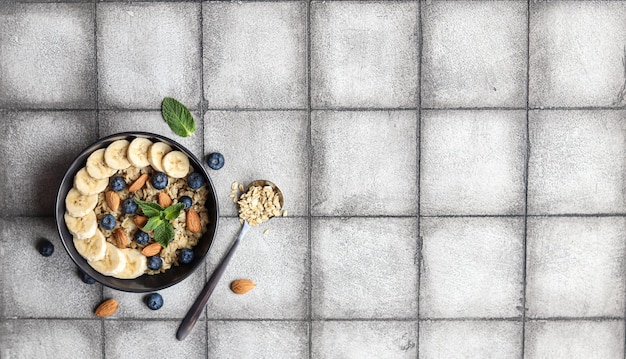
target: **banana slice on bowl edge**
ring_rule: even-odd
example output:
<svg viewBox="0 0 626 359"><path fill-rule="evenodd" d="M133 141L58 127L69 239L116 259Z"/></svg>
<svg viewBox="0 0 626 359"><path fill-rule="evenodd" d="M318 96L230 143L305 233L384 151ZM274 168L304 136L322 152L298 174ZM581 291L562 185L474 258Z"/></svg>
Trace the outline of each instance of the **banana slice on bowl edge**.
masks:
<svg viewBox="0 0 626 359"><path fill-rule="evenodd" d="M133 279L138 277L142 275L146 272L147 268L147 259L140 251L136 249L127 248L119 250L125 255L126 259L126 263L125 268L121 271L113 275L114 277L122 279Z"/></svg>
<svg viewBox="0 0 626 359"><path fill-rule="evenodd" d="M188 156L184 153L180 151L171 151L164 156L162 160L162 166L166 174L171 177L176 178L183 178L188 174L190 165Z"/></svg>
<svg viewBox="0 0 626 359"><path fill-rule="evenodd" d="M119 170L125 169L131 166L131 164L128 159L127 155L130 142L126 140L116 140L107 146L104 155L104 159L106 163L109 167L114 169Z"/></svg>
<svg viewBox="0 0 626 359"><path fill-rule="evenodd" d="M112 168L107 165L104 158L105 150L104 148L94 151L87 159L86 164L86 168L87 172L92 178L99 179L107 179L115 174L116 170Z"/></svg>
<svg viewBox="0 0 626 359"><path fill-rule="evenodd" d="M104 258L106 253L106 240L104 236L98 228L95 233L92 237L85 239L80 239L74 236L73 242L76 249L80 255L84 258L89 261L98 261Z"/></svg>
<svg viewBox="0 0 626 359"><path fill-rule="evenodd" d="M107 241L105 244L106 248L105 254L103 258L99 260L95 261L88 261L89 265L97 271L104 275L110 276L114 276L124 270L126 266L126 256L124 252Z"/></svg>
<svg viewBox="0 0 626 359"><path fill-rule="evenodd" d="M74 178L74 187L81 193L85 195L92 195L97 194L103 191L107 186L109 182L108 179L96 179L90 176L87 171L85 167L78 171Z"/></svg>
<svg viewBox="0 0 626 359"><path fill-rule="evenodd" d="M97 219L94 211L90 211L87 215L80 217L72 217L66 212L64 216L65 222L68 229L71 234L78 239L86 239L94 236L98 228Z"/></svg>
<svg viewBox="0 0 626 359"><path fill-rule="evenodd" d="M150 165L148 158L148 151L153 142L146 138L138 137L131 141L128 147L127 154L128 161L134 166L138 168L142 168Z"/></svg>
<svg viewBox="0 0 626 359"><path fill-rule="evenodd" d="M73 217L82 217L93 211L98 203L98 194L89 195L85 195L80 192L75 188L71 188L67 195L65 200L66 210L69 215Z"/></svg>
<svg viewBox="0 0 626 359"><path fill-rule="evenodd" d="M160 172L164 172L162 164L163 157L168 153L172 151L172 147L167 144L163 142L156 142L151 145L148 151L148 159L151 165L155 170Z"/></svg>

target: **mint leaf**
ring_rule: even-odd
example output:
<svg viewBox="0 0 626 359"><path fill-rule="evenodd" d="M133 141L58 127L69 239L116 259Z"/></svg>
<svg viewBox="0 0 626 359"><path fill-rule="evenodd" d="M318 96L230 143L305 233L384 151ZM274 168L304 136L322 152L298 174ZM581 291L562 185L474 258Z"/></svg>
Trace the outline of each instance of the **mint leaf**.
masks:
<svg viewBox="0 0 626 359"><path fill-rule="evenodd" d="M170 241L174 238L175 234L174 229L169 222L161 222L161 224L154 229L154 235L155 241L165 248L166 248Z"/></svg>
<svg viewBox="0 0 626 359"><path fill-rule="evenodd" d="M148 221L144 227L141 229L144 231L150 231L155 230L155 228L161 225L161 224L165 222L157 216L153 217L150 217Z"/></svg>
<svg viewBox="0 0 626 359"><path fill-rule="evenodd" d="M156 203L151 202L147 202L134 198L134 200L139 206L142 210L145 216L150 217L160 216L159 215L159 213L165 209Z"/></svg>
<svg viewBox="0 0 626 359"><path fill-rule="evenodd" d="M196 131L194 119L189 110L180 102L167 96L162 102L162 115L166 123L167 123L174 133L182 137L187 137Z"/></svg>
<svg viewBox="0 0 626 359"><path fill-rule="evenodd" d="M172 205L164 210L163 212L165 215L165 220L169 221L175 219L179 216L181 210L184 209L185 205L184 203L178 203L174 205Z"/></svg>

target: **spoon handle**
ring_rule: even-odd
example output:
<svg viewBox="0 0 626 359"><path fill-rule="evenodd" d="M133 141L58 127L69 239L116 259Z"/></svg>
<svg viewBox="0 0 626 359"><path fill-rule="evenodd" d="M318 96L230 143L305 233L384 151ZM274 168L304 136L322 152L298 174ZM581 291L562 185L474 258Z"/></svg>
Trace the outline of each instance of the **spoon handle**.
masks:
<svg viewBox="0 0 626 359"><path fill-rule="evenodd" d="M177 332L176 336L178 340L183 340L190 333L201 314L208 300L219 281L225 271L228 264L240 242L250 227L249 223L246 220L237 238L222 261L211 276L207 283L194 303L191 307L181 323Z"/></svg>

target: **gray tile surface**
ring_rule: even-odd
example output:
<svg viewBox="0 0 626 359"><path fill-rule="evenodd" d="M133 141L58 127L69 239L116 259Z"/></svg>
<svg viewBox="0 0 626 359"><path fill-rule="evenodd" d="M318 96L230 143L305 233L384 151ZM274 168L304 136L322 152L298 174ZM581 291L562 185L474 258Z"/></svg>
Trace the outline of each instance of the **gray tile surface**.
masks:
<svg viewBox="0 0 626 359"><path fill-rule="evenodd" d="M175 3L116 3L97 3L97 17L98 84L100 108L119 108L160 109L163 97L174 97L191 109L199 109L201 88L200 19L200 4L187 2Z"/></svg>
<svg viewBox="0 0 626 359"><path fill-rule="evenodd" d="M460 318L474 317L487 318L518 317L522 315L523 301L523 289L524 223L523 218L488 218L425 218L421 220L422 256L420 286L420 316L428 318Z"/></svg>
<svg viewBox="0 0 626 359"><path fill-rule="evenodd" d="M561 1L557 2L532 2L530 8L530 35L529 100L532 107L577 106L610 106L616 103L620 88L626 79L624 60L626 53L626 2ZM626 99L622 99L621 105L625 104Z"/></svg>
<svg viewBox="0 0 626 359"><path fill-rule="evenodd" d="M626 212L626 195L623 184L626 179L626 161L624 155L626 151L626 122L624 122L625 111L577 110L568 111L533 111L529 113L529 141L531 149L528 167L528 214L571 214L622 213Z"/></svg>
<svg viewBox="0 0 626 359"><path fill-rule="evenodd" d="M623 358L624 334L624 320L618 321L533 321L526 324L525 347L524 357L529 359L546 358L595 359L614 359Z"/></svg>
<svg viewBox="0 0 626 359"><path fill-rule="evenodd" d="M206 310L209 319L227 319L231 318L248 319L305 319L307 315L308 299L308 263L307 254L308 248L306 220L301 218L277 218L251 229L243 240L208 304ZM232 218L222 218L216 241L213 245L212 254L207 261L209 273L213 273L218 263L224 256L241 229L238 219ZM234 294L230 289L231 282L237 279L249 279L256 283L255 289L243 295Z"/></svg>
<svg viewBox="0 0 626 359"><path fill-rule="evenodd" d="M312 313L313 318L414 318L417 313L417 264L417 221L412 218L390 218L383 220L372 218L334 218L330 219L314 219L312 223L311 239Z"/></svg>
<svg viewBox="0 0 626 359"><path fill-rule="evenodd" d="M311 342L312 358L338 358L355 359L367 357L380 358L415 358L417 350L417 330L414 322L396 321L323 321L319 322L315 321L312 325Z"/></svg>
<svg viewBox="0 0 626 359"><path fill-rule="evenodd" d="M306 358L308 354L308 331L306 322L279 321L209 321L207 325L208 329L208 358L245 359L300 358Z"/></svg>
<svg viewBox="0 0 626 359"><path fill-rule="evenodd" d="M100 321L92 320L36 320L4 320L0 322L0 337L2 341L0 348L0 357L5 358L41 358L45 359L60 358L102 358L102 346L101 341L102 331Z"/></svg>
<svg viewBox="0 0 626 359"><path fill-rule="evenodd" d="M207 346L205 326L205 321L199 321L194 329L189 335L185 341L177 341L174 334L180 323L179 321L170 321L154 320L148 321L126 320L104 320L104 333L106 341L104 353L106 358L124 358L151 359L156 356L170 358L206 358Z"/></svg>
<svg viewBox="0 0 626 359"><path fill-rule="evenodd" d="M418 74L417 68L418 54L418 7L416 2L358 2L312 1L311 6L311 53L311 105L315 108L347 107L352 108L367 108L416 107Z"/></svg>
<svg viewBox="0 0 626 359"><path fill-rule="evenodd" d="M0 345L0 358L60 357L65 358L397 358L624 358L626 299L625 233L626 83L626 1L386 1L118 1L0 0ZM126 293L81 282L58 238L52 216L57 187L70 161L98 137L124 131L151 131L179 141L202 159L211 152L222 152L227 160L222 170L208 170L219 196L221 220L215 243L203 266L190 279L161 292L166 304L158 312L147 309L143 293ZM281 187L289 215L252 229L243 240L189 338L180 343L174 336L181 319L240 231L236 207L228 196L233 180L246 184L255 179L271 179ZM164 96L174 97L192 109L198 131L186 139L173 134L161 117L160 108ZM103 298L119 299L120 307L112 317L100 320L92 313ZM238 278L252 279L257 286L245 295L235 295L228 286ZM45 236L57 245L53 257L41 257L34 243Z"/></svg>
<svg viewBox="0 0 626 359"><path fill-rule="evenodd" d="M522 323L510 321L426 321L420 323L419 334L419 356L424 359L445 358L521 358L522 334Z"/></svg>
<svg viewBox="0 0 626 359"><path fill-rule="evenodd" d="M525 199L524 173L526 146L526 134L525 113L521 111L464 111L435 110L423 112L421 134L420 191L421 215L512 215L524 213Z"/></svg>
<svg viewBox="0 0 626 359"><path fill-rule="evenodd" d="M307 215L308 179L307 121L305 111L268 111L242 112L208 111L204 118L204 140L206 153L219 152L223 154L225 159L224 167L217 171L209 170L209 174L214 182L220 205L220 214L226 216L237 216L237 208L228 196L231 192L231 184L236 181L246 186L252 181L260 179L272 180L279 187L285 196L285 207L291 215Z"/></svg>
<svg viewBox="0 0 626 359"><path fill-rule="evenodd" d="M0 108L55 108L70 109L94 108L96 96L95 81L95 47L93 35L94 24L93 17L93 6L89 4L0 4L0 47L2 51L0 58Z"/></svg>
<svg viewBox="0 0 626 359"><path fill-rule="evenodd" d="M296 108L307 109L307 94L306 71L307 62L306 45L306 3L298 1L273 3L257 2L203 2L204 28L204 95L210 109L242 108L271 109Z"/></svg>
<svg viewBox="0 0 626 359"><path fill-rule="evenodd" d="M93 318L93 311L101 299L101 288L100 284L90 285L83 283L78 275L77 268L66 253L56 231L56 226L53 218L21 218L0 219L0 317L5 318ZM39 254L37 247L42 238L54 243L54 253L49 257L44 257Z"/></svg>
<svg viewBox="0 0 626 359"><path fill-rule="evenodd" d="M312 163L311 174L311 211L313 215L363 215L367 216L380 215L414 215L417 211L417 165L416 156L417 146L416 131L417 121L414 111L314 111L311 120Z"/></svg>
<svg viewBox="0 0 626 359"><path fill-rule="evenodd" d="M19 112L7 111L0 111L0 131L3 135L3 141L0 141L0 162L4 164L0 168L0 190L3 195L3 200L0 206L2 213L17 216L53 216L58 187L67 168L84 147L95 141L97 137L95 113L90 111ZM72 130L72 135L68 136L68 129Z"/></svg>
<svg viewBox="0 0 626 359"><path fill-rule="evenodd" d="M423 107L524 107L526 103L526 55L527 47L526 18L527 4L519 1L454 1L450 2L428 2L423 5L422 21L424 42L422 53L422 95L421 99Z"/></svg>
<svg viewBox="0 0 626 359"><path fill-rule="evenodd" d="M551 317L622 317L625 309L625 273L626 263L624 259L626 248L626 220L622 217L591 218L569 217L567 218L531 218L528 222L527 251L527 304L529 316L542 318Z"/></svg>

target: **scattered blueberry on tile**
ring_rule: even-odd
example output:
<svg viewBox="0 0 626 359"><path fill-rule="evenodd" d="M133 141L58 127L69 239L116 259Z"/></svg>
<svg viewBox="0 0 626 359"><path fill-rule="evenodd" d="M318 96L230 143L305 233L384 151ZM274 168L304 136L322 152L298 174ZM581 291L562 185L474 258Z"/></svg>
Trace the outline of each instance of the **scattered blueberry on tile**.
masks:
<svg viewBox="0 0 626 359"><path fill-rule="evenodd" d="M146 303L148 307L152 310L157 310L161 308L163 306L164 302L162 296L158 293L152 293L146 297Z"/></svg>
<svg viewBox="0 0 626 359"><path fill-rule="evenodd" d="M54 246L50 241L46 239L42 239L38 244L38 250L41 255L45 257L48 257L52 255L54 251Z"/></svg>
<svg viewBox="0 0 626 359"><path fill-rule="evenodd" d="M207 163L210 168L214 170L218 170L222 168L224 165L224 161L225 163L224 157L221 153L217 152L216 152L209 154L207 157Z"/></svg>
<svg viewBox="0 0 626 359"><path fill-rule="evenodd" d="M85 283L91 285L96 283L95 279L90 276L86 273L79 269L79 275L82 281Z"/></svg>

